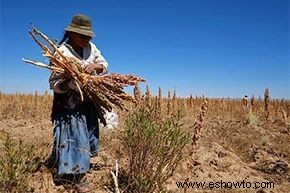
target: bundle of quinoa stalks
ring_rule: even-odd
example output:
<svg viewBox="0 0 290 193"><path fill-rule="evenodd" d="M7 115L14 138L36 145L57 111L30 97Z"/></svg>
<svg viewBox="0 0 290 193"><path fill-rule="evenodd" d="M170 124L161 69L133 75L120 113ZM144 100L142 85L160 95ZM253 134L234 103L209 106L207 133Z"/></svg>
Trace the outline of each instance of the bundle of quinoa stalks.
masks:
<svg viewBox="0 0 290 193"><path fill-rule="evenodd" d="M43 56L47 57L50 60L51 64L47 65L41 62L24 59L22 60L26 63L29 63L37 66L49 69L55 73L62 73L66 79L74 79L77 86L81 101L84 101L84 96L90 98L93 102L97 111L100 122L106 125L106 121L104 117L106 110L110 112L114 106L122 110L126 109L124 105L124 101L136 102L134 97L124 92L124 88L128 86L135 86L138 82L142 82L146 81L142 78L134 75L124 75L116 73L110 73L102 75L92 75L85 73L84 69L83 69L81 60L65 56L58 48L58 46L45 35L40 31L33 26L29 32L32 37L37 44L42 48L43 52Z"/></svg>

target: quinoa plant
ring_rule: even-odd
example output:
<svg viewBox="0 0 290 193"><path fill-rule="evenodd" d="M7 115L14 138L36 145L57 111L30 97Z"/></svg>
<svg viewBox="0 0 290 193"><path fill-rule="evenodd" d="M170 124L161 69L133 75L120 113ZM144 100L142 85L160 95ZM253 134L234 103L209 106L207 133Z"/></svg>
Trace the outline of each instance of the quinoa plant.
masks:
<svg viewBox="0 0 290 193"><path fill-rule="evenodd" d="M177 166L180 162L182 158L182 153L185 146L189 140L189 134L182 130L182 124L180 124L181 114L181 110L169 117L165 116L161 118L156 113L157 103L148 110L145 106L131 113L128 117L125 123L125 131L124 142L125 150L128 155L129 162L128 165L128 180L125 192L140 193L140 192L144 193L161 192L164 190L164 185L167 179L172 176Z"/></svg>
<svg viewBox="0 0 290 193"><path fill-rule="evenodd" d="M24 143L20 140L16 140L11 138L11 134L1 131L5 137L3 141L0 140L0 192L19 193L24 192L28 192L29 187L28 186L28 180L29 180L28 176L36 169L39 162L35 156L35 147L32 145L28 145Z"/></svg>

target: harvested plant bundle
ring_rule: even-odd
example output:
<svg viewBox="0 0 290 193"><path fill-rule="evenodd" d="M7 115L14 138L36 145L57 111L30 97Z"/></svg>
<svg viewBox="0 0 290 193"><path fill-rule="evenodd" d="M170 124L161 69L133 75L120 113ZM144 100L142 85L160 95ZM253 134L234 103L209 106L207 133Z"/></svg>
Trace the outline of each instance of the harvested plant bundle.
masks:
<svg viewBox="0 0 290 193"><path fill-rule="evenodd" d="M47 68L51 70L55 73L61 73L68 79L73 79L77 86L80 96L81 100L84 100L84 95L89 98L93 101L98 113L101 122L105 125L106 121L104 117L106 111L104 110L111 111L113 107L124 109L124 101L128 101L135 102L135 98L131 96L124 92L124 87L136 85L138 82L142 82L146 81L142 78L132 75L125 75L114 73L96 76L85 73L82 67L82 61L76 58L71 58L66 56L58 49L57 45L41 32L37 29L33 27L29 32L32 37L38 45L42 48L44 56L50 59L52 65L47 65L40 62L23 59L24 62L33 64L37 66ZM41 38L45 43L46 41L46 45L40 41Z"/></svg>

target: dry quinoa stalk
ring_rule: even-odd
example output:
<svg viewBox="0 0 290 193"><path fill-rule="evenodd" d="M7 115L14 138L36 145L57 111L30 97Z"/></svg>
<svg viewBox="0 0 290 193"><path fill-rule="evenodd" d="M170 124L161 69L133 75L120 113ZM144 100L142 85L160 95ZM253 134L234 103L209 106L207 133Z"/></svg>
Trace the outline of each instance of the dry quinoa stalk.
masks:
<svg viewBox="0 0 290 193"><path fill-rule="evenodd" d="M265 89L264 98L264 103L265 119L265 120L267 127L269 123L270 111L270 92L268 88Z"/></svg>
<svg viewBox="0 0 290 193"><path fill-rule="evenodd" d="M171 96L171 94L169 90L168 92L168 94L167 101L168 99L167 104L167 115L170 115L172 112L172 104L171 99L172 101Z"/></svg>
<svg viewBox="0 0 290 193"><path fill-rule="evenodd" d="M133 93L134 91L134 99L135 97L137 107L140 106L141 100L141 93L138 83L137 83L134 88Z"/></svg>

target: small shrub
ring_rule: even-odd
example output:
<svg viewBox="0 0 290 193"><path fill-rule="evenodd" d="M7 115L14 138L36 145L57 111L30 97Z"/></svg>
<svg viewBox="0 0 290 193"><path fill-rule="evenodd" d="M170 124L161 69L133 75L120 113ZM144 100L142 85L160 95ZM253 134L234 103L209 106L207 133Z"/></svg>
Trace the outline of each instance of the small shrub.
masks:
<svg viewBox="0 0 290 193"><path fill-rule="evenodd" d="M161 192L164 190L164 184L169 177L171 177L182 158L182 153L185 146L189 140L189 133L182 131L180 122L181 116L180 111L177 113L169 117L160 119L160 114L159 117L154 109L158 107L156 105L149 110L145 107L141 107L127 118L125 124L125 135L124 140L125 146L125 150L128 155L129 160L128 171L128 180L125 192L140 193L140 192L144 193Z"/></svg>
<svg viewBox="0 0 290 193"><path fill-rule="evenodd" d="M250 108L246 115L246 124L251 125L257 125L258 124L258 120L257 116L253 113L251 109Z"/></svg>
<svg viewBox="0 0 290 193"><path fill-rule="evenodd" d="M29 180L28 176L31 172L35 170L38 162L35 158L34 153L35 148L33 145L29 145L25 144L20 140L17 141L12 139L10 133L4 133L5 137L4 141L0 141L0 169L1 167L0 176L0 192L19 193L28 191L28 180Z"/></svg>

